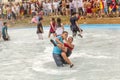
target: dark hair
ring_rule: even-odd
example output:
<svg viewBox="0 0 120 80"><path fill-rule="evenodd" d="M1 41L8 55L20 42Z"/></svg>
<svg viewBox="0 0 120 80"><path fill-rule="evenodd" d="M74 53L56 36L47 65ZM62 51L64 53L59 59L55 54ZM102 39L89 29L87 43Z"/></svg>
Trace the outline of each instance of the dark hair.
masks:
<svg viewBox="0 0 120 80"><path fill-rule="evenodd" d="M41 17L40 16L38 20L40 21L44 18Z"/></svg>
<svg viewBox="0 0 120 80"><path fill-rule="evenodd" d="M55 18L52 18L52 21L55 22Z"/></svg>
<svg viewBox="0 0 120 80"><path fill-rule="evenodd" d="M68 35L68 32L67 31L63 31L63 33L61 34L67 33Z"/></svg>
<svg viewBox="0 0 120 80"><path fill-rule="evenodd" d="M3 25L7 24L7 22L3 22Z"/></svg>
<svg viewBox="0 0 120 80"><path fill-rule="evenodd" d="M76 14L76 12L74 12L73 11L72 16Z"/></svg>
<svg viewBox="0 0 120 80"><path fill-rule="evenodd" d="M59 18L57 18L57 26L61 27L61 19Z"/></svg>
<svg viewBox="0 0 120 80"><path fill-rule="evenodd" d="M72 42L74 40L72 36L69 37L72 38Z"/></svg>

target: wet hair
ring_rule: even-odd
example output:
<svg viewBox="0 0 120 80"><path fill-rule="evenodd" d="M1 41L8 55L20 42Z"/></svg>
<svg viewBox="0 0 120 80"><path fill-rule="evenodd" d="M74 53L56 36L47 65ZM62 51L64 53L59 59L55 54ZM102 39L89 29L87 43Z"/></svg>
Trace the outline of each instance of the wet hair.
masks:
<svg viewBox="0 0 120 80"><path fill-rule="evenodd" d="M76 12L74 12L73 11L72 16L76 14Z"/></svg>
<svg viewBox="0 0 120 80"><path fill-rule="evenodd" d="M6 25L7 23L8 22L3 22L3 25Z"/></svg>
<svg viewBox="0 0 120 80"><path fill-rule="evenodd" d="M52 18L52 21L55 22L55 18Z"/></svg>
<svg viewBox="0 0 120 80"><path fill-rule="evenodd" d="M72 39L72 42L74 40L72 36L70 36L68 37Z"/></svg>
<svg viewBox="0 0 120 80"><path fill-rule="evenodd" d="M41 21L43 18L41 17L37 20Z"/></svg>
<svg viewBox="0 0 120 80"><path fill-rule="evenodd" d="M68 35L68 32L67 31L63 31L63 33L61 34L67 33Z"/></svg>
<svg viewBox="0 0 120 80"><path fill-rule="evenodd" d="M57 26L61 27L61 19L59 18L57 18Z"/></svg>

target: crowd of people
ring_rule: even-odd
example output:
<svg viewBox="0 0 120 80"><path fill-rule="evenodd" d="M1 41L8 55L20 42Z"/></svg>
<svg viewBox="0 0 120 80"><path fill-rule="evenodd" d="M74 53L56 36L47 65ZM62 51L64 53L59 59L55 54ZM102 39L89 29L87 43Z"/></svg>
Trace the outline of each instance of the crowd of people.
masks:
<svg viewBox="0 0 120 80"><path fill-rule="evenodd" d="M109 16L113 15L118 16L120 16L120 0L53 0L53 2L50 1L52 0L44 0L40 2L39 1L35 2L28 2L12 3L0 3L0 17L1 15L3 19L7 19L9 20L13 19L14 20L18 19L22 17L30 16L34 17L36 15L41 13L45 16L56 15L63 15L70 16L73 12L77 12L81 15L80 16L88 17L86 16L93 17L102 17L103 15L103 14L109 17Z"/></svg>
<svg viewBox="0 0 120 80"><path fill-rule="evenodd" d="M53 34L54 40L50 39L50 40L54 46L53 50L52 54L53 52L53 57L57 66L59 67L63 67L65 64L69 64L71 69L74 65L73 64L68 57L71 55L73 48L74 50L74 45L72 44L73 40L73 37L75 37L78 31L80 36L82 39L81 31L84 31L77 25L77 21L79 18L78 13L72 13L72 15L70 19L70 24L71 22L70 28L72 32L72 36L69 36L68 38L68 32L64 30L64 25L62 23L61 18L57 18L57 20L54 19L56 18L51 18L50 21L50 27L48 35L48 38L50 38L50 35ZM0 19L0 38L1 40L1 36L5 42L6 41L10 40L10 38L8 34L7 27L7 22L3 22L1 16ZM39 17L37 24L37 29L36 33L38 34L38 39L43 40L43 36L42 35L44 31L43 28L42 22L43 18L41 17Z"/></svg>
<svg viewBox="0 0 120 80"><path fill-rule="evenodd" d="M73 39L76 35L78 31L79 32L78 36L82 37L80 38L84 37L82 35L83 30L78 26L77 22L79 18L79 17L78 13L73 12L71 17L70 20L71 26L70 24L70 29L72 32L72 36L69 36L68 38L68 33L69 32L65 31L64 26L62 23L61 18L58 17L56 21L55 18L51 18L50 21L50 27L48 35L48 38L50 38L51 34L53 34L54 40L52 39L50 39L51 42L54 46L53 50L52 54L53 52L53 57L55 62L58 67L62 67L66 64L69 64L71 69L74 65L73 64L68 57L71 55L72 51L74 48L74 44L72 44L73 40ZM44 31L43 30L42 22L42 18L39 18L39 20L37 24L37 29L38 39L43 40L43 36L42 35Z"/></svg>

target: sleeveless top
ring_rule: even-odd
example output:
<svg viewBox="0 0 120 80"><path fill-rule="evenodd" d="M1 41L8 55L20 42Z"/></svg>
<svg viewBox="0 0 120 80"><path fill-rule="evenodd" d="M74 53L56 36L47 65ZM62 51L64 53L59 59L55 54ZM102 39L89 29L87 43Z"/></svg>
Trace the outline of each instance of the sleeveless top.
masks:
<svg viewBox="0 0 120 80"><path fill-rule="evenodd" d="M55 22L51 24L50 25L50 32L55 32L55 31L52 27L52 25L55 29L56 27L56 23Z"/></svg>
<svg viewBox="0 0 120 80"><path fill-rule="evenodd" d="M72 48L66 43L64 43L64 46L68 48L72 51L74 49Z"/></svg>

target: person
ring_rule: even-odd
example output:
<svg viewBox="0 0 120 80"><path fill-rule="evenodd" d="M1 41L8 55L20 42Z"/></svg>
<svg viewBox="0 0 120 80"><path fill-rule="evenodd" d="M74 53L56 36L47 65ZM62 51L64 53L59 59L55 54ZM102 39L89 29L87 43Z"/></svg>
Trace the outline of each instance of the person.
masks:
<svg viewBox="0 0 120 80"><path fill-rule="evenodd" d="M50 29L48 37L49 39L52 33L55 38L56 34L55 36L56 25L55 18L51 18L50 27Z"/></svg>
<svg viewBox="0 0 120 80"><path fill-rule="evenodd" d="M62 34L64 30L64 27L62 23L61 24L61 19L59 18L57 18L56 31L56 36L58 36Z"/></svg>
<svg viewBox="0 0 120 80"><path fill-rule="evenodd" d="M63 67L64 65L63 66L64 62L64 61L61 55L62 51L63 50L58 47L58 46L54 46L53 51L53 57L55 62L58 67ZM55 44L58 44L62 46L60 47L64 47L64 45L63 40L67 38L68 36L68 32L67 31L63 31L62 35L56 37L55 42ZM70 61L70 69L71 67L72 69L73 65ZM63 55L63 57L67 57L65 56ZM64 54L64 53L63 52L63 54Z"/></svg>
<svg viewBox="0 0 120 80"><path fill-rule="evenodd" d="M71 25L70 26L72 33L72 34L74 38L77 34L77 32L79 32L78 37L79 35L82 39L83 36L81 34L83 30L82 29L78 27L77 22L79 18L78 14L75 13L77 12L73 12L71 17L70 20Z"/></svg>
<svg viewBox="0 0 120 80"><path fill-rule="evenodd" d="M43 30L42 21L41 23L42 18L39 18L39 22L37 24L37 30L38 38L43 40L43 35L42 37Z"/></svg>
<svg viewBox="0 0 120 80"><path fill-rule="evenodd" d="M68 40L67 39L65 43L64 44L64 48L61 44L57 44L54 42L55 41L51 39L50 41L52 42L54 46L58 46L62 51L61 55L63 59L64 60L62 60L64 64L69 64L71 68L72 67L75 65L73 65L68 57L72 54L72 50L74 49L74 45L72 44L73 40L73 37L69 37Z"/></svg>
<svg viewBox="0 0 120 80"><path fill-rule="evenodd" d="M9 37L7 29L8 29L7 26L7 22L5 22L3 23L2 34L2 39L3 37L4 41L8 41L9 39Z"/></svg>
<svg viewBox="0 0 120 80"><path fill-rule="evenodd" d="M65 61L66 62L71 66L73 66L73 65L69 59L68 57L72 54L72 50L74 49L74 45L72 44L73 40L73 37L69 37L67 41L66 39L66 43L64 43L64 49L63 47L61 55ZM60 45L57 46L60 47Z"/></svg>
<svg viewBox="0 0 120 80"><path fill-rule="evenodd" d="M0 40L2 36L2 31L3 23L1 15L0 18Z"/></svg>

